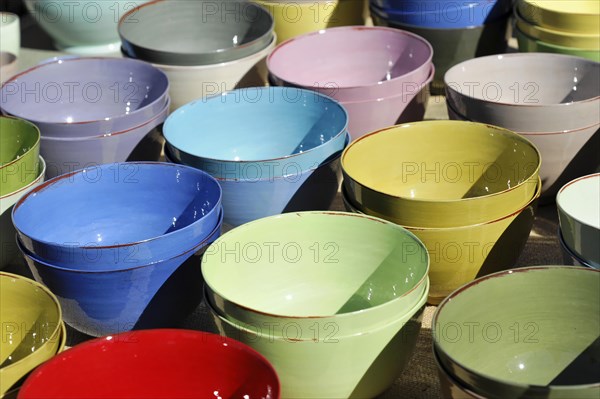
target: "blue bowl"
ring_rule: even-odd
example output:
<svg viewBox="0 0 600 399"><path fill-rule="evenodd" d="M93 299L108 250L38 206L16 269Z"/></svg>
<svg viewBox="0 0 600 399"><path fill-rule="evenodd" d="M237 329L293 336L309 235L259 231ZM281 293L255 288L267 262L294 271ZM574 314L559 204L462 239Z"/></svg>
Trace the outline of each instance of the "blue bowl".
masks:
<svg viewBox="0 0 600 399"><path fill-rule="evenodd" d="M462 2L438 0L417 1L395 0L376 0L371 2L372 7L376 8L378 14L393 23L400 23L420 27L444 29L453 29L480 26L490 22L494 22L510 13L512 4L510 0L488 1L468 1Z"/></svg>
<svg viewBox="0 0 600 399"><path fill-rule="evenodd" d="M38 259L60 267L88 271L120 270L166 260L193 248L210 234L218 223L222 192L218 182L208 174L194 168L166 163L142 162L108 164L87 168L49 180L27 194L16 203L13 209L12 217L18 236L26 250Z"/></svg>
<svg viewBox="0 0 600 399"><path fill-rule="evenodd" d="M223 214L220 210L219 221L208 236L195 247L177 255L170 259L133 268L115 271L81 271L62 268L40 260L24 248L17 238L18 244L35 279L49 288L59 300L65 322L77 330L92 336L102 336L137 329L180 327L183 321L196 309L202 298L202 289L198 289L203 283L200 266L202 254L206 247L220 236Z"/></svg>
<svg viewBox="0 0 600 399"><path fill-rule="evenodd" d="M347 133L348 116L343 106L333 99L315 92L296 88L278 87L262 87L236 90L216 96L192 102L173 112L165 122L163 130L167 147L174 161L203 170L215 177L227 179L265 179L278 178L294 173L298 168L302 171L313 170L343 148Z"/></svg>
<svg viewBox="0 0 600 399"><path fill-rule="evenodd" d="M269 179L249 179L245 180L233 179L218 179L223 191L224 224L227 229L235 227L257 219L288 212L316 210L328 210L333 202L340 186L342 178L340 159L343 149L333 155L318 167L307 171L298 170L294 173L282 177ZM351 137L347 132L344 148L350 143ZM167 148L165 154L167 161L173 162Z"/></svg>

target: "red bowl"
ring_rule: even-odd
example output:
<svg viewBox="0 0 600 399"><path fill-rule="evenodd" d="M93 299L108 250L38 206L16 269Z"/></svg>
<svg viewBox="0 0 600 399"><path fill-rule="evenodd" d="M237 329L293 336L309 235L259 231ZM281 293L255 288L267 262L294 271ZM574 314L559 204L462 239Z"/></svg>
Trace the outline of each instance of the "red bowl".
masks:
<svg viewBox="0 0 600 399"><path fill-rule="evenodd" d="M144 398L179 398L280 398L280 387L277 375L270 363L259 353L237 341L212 334L186 330L164 329L134 331L92 340L76 346L59 354L35 370L27 379L18 394L18 398L52 399L85 398Z"/></svg>

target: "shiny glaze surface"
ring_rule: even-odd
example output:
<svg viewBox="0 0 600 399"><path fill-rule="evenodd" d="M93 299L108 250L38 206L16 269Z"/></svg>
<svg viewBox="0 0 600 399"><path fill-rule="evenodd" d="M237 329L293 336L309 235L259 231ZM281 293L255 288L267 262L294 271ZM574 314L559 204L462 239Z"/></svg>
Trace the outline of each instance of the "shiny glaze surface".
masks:
<svg viewBox="0 0 600 399"><path fill-rule="evenodd" d="M37 177L40 147L40 131L35 125L26 121L20 119L0 116L0 196L8 195L12 192L16 191L32 182Z"/></svg>
<svg viewBox="0 0 600 399"><path fill-rule="evenodd" d="M600 30L600 3L595 0L517 0L517 10L528 20L537 25L553 29L576 33L593 34L597 34Z"/></svg>

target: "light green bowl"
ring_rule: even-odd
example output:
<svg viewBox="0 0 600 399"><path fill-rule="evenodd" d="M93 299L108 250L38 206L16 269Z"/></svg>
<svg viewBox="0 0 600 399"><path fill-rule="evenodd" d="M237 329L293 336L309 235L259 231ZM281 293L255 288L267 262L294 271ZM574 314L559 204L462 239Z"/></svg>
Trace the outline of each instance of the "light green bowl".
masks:
<svg viewBox="0 0 600 399"><path fill-rule="evenodd" d="M576 56L592 60L596 62L600 62L600 50L594 49L582 49L571 47L567 47L550 44L533 38L524 33L517 27L515 27L515 31L518 43L519 51L522 52L539 52L563 54Z"/></svg>
<svg viewBox="0 0 600 399"><path fill-rule="evenodd" d="M0 119L0 197L19 190L35 180L38 174L38 169L40 142L40 131L35 125L27 121L17 118L1 116Z"/></svg>
<svg viewBox="0 0 600 399"><path fill-rule="evenodd" d="M567 266L539 266L509 270L478 279L458 289L441 303L433 317L432 328L435 349L445 370L473 392L490 399L545 398L562 398L595 399L600 396L600 375L597 370L600 356L600 270Z"/></svg>

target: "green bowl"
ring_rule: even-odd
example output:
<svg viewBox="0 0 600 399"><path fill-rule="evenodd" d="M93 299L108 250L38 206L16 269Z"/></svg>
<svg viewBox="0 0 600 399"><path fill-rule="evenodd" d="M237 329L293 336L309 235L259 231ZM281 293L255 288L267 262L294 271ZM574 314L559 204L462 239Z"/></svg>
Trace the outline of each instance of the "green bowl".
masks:
<svg viewBox="0 0 600 399"><path fill-rule="evenodd" d="M441 303L433 317L432 328L435 350L444 369L472 391L489 399L598 398L600 393L600 270L567 266L538 266L510 270L483 277L458 289Z"/></svg>
<svg viewBox="0 0 600 399"><path fill-rule="evenodd" d="M583 49L571 47L565 47L544 42L533 38L525 34L517 27L515 27L515 33L517 38L519 50L521 52L539 52L563 54L576 56L592 60L596 62L600 62L600 50L594 49Z"/></svg>
<svg viewBox="0 0 600 399"><path fill-rule="evenodd" d="M34 181L38 174L38 169L40 142L40 131L35 125L27 121L17 118L1 116L0 119L0 197L16 191Z"/></svg>

